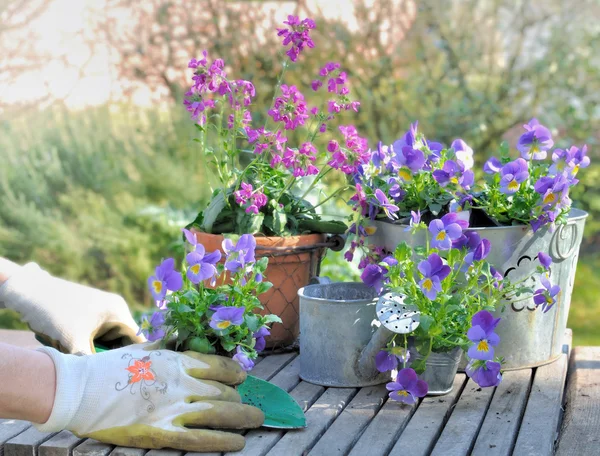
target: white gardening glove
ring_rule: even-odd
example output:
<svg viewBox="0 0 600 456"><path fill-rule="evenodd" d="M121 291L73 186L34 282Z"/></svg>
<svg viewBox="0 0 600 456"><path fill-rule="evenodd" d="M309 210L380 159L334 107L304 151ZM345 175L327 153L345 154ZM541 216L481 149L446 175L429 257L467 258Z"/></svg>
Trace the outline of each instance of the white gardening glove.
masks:
<svg viewBox="0 0 600 456"><path fill-rule="evenodd" d="M5 307L17 311L29 325L31 329L47 343L65 353L88 354L94 353L94 339L108 345L119 346L146 341L143 337L137 336L139 329L132 317L125 301L120 296L53 277L33 262L12 271L11 277L0 287L0 308Z"/></svg>
<svg viewBox="0 0 600 456"><path fill-rule="evenodd" d="M157 344L139 344L90 356L81 357L62 354L51 348L39 349L53 358L56 368L56 395L50 418L45 424L35 426L42 432L52 432L68 429L77 435L116 445L154 449L173 448L188 451L238 451L244 447L244 437L238 434L212 430L216 428L233 429L257 428L263 423L264 415L259 409L240 403L240 395L231 386L245 381L246 375L238 363L228 358L191 352L179 353L168 350L156 350Z"/></svg>

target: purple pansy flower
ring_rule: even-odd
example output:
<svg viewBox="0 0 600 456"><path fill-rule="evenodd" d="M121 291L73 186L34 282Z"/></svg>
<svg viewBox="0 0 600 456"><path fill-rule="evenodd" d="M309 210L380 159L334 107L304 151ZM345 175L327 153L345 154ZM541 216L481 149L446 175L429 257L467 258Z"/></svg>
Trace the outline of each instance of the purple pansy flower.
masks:
<svg viewBox="0 0 600 456"><path fill-rule="evenodd" d="M486 360L492 360L494 356L494 351L493 347L499 343L500 339L498 335L493 332L501 318L494 319L493 315L487 311L483 310L476 313L472 318L472 326L468 331L467 336L470 341L474 343L468 350L468 355L471 359Z"/></svg>
<svg viewBox="0 0 600 456"><path fill-rule="evenodd" d="M451 183L462 186L463 188L468 189L474 184L474 175L473 171L469 169L465 169L465 165L460 161L447 160L441 169L435 170L432 174L435 180L443 187Z"/></svg>
<svg viewBox="0 0 600 456"><path fill-rule="evenodd" d="M253 336L256 340L254 348L257 351L261 351L265 349L266 345L265 337L271 335L270 331L268 327L262 326L264 327L259 328L259 330L253 334Z"/></svg>
<svg viewBox="0 0 600 456"><path fill-rule="evenodd" d="M542 177L534 184L534 190L542 196L542 204L547 207L553 207L559 205L566 205L568 196L569 187L570 183L565 175L561 174L554 177Z"/></svg>
<svg viewBox="0 0 600 456"><path fill-rule="evenodd" d="M518 139L517 148L520 152L523 159L530 160L542 160L546 158L547 152L554 144L550 132L547 128L540 124L536 118L532 118L524 127L527 131Z"/></svg>
<svg viewBox="0 0 600 456"><path fill-rule="evenodd" d="M420 262L418 266L418 269L424 277L419 283L421 289L427 298L433 301L436 299L438 293L442 291L441 281L445 279L450 274L451 269L448 265L444 265L440 256L435 253L431 253L427 259Z"/></svg>
<svg viewBox="0 0 600 456"><path fill-rule="evenodd" d="M187 270L186 275L192 283L197 284L201 282L217 275L217 271L215 264L219 262L221 258L221 252L217 250L209 254L205 254L205 247L201 244L197 244L195 250L187 254L186 260L190 266Z"/></svg>
<svg viewBox="0 0 600 456"><path fill-rule="evenodd" d="M361 275L361 279L366 285L375 289L379 293L381 291L386 280L385 275L388 271L388 266L395 266L398 262L393 257L389 256L382 260L382 264L368 264L363 271Z"/></svg>
<svg viewBox="0 0 600 456"><path fill-rule="evenodd" d="M500 172L502 165L501 161L497 158L496 157L492 157L486 161L483 169L485 173L490 174L494 174Z"/></svg>
<svg viewBox="0 0 600 456"><path fill-rule="evenodd" d="M166 296L167 290L172 291L177 291L182 288L183 282L182 277L180 273L174 270L175 266L175 262L173 258L168 258L155 268L155 275L148 278L148 285L154 300L161 301Z"/></svg>
<svg viewBox="0 0 600 456"><path fill-rule="evenodd" d="M500 372L501 368L501 364L500 363L488 360L471 360L467 366L465 372L466 370L467 375L481 387L495 387L501 382L502 376Z"/></svg>
<svg viewBox="0 0 600 456"><path fill-rule="evenodd" d="M236 349L236 354L231 358L240 364L241 368L245 371L249 371L253 368L255 364L248 356L240 346L238 345Z"/></svg>
<svg viewBox="0 0 600 456"><path fill-rule="evenodd" d="M423 397L428 393L428 386L426 382L419 380L414 370L410 368L404 368L399 371L395 381L391 382L386 385L387 390L390 391L389 396L392 400L400 401L409 404L414 404L418 398Z"/></svg>
<svg viewBox="0 0 600 456"><path fill-rule="evenodd" d="M389 350L382 350L376 355L375 360L376 366L379 372L385 372L390 371L397 368L399 363L406 363L410 357L410 353L401 347L394 347L388 351Z"/></svg>
<svg viewBox="0 0 600 456"><path fill-rule="evenodd" d="M417 210L417 212L413 211L411 211L411 216L409 224L404 230L405 231L409 231L419 225L421 221L421 215L420 210Z"/></svg>
<svg viewBox="0 0 600 456"><path fill-rule="evenodd" d="M448 213L440 219L432 220L429 225L429 231L432 235L432 247L442 250L449 250L452 246L452 241L460 238L462 234L462 229L468 227L468 223L460 219L456 213Z"/></svg>
<svg viewBox="0 0 600 456"><path fill-rule="evenodd" d="M549 269L552 263L552 261L551 257L547 254L543 252L539 252L538 255L538 259L541 265L547 270Z"/></svg>
<svg viewBox="0 0 600 456"><path fill-rule="evenodd" d="M222 244L222 248L227 256L225 264L225 268L229 271L233 273L245 268L246 264L251 263L255 261L255 253L256 241L251 234L243 234L234 246L231 239L225 239Z"/></svg>
<svg viewBox="0 0 600 456"><path fill-rule="evenodd" d="M541 282L544 288L537 289L533 296L534 303L538 306L542 305L542 309L544 313L548 311L556 302L558 295L560 292L560 287L557 285L553 285L547 277L541 275Z"/></svg>
<svg viewBox="0 0 600 456"><path fill-rule="evenodd" d="M472 148L466 144L466 142L461 139L456 139L451 143L451 148L454 149L456 158L461 162L462 162L467 170L473 168L474 163L473 152Z"/></svg>
<svg viewBox="0 0 600 456"><path fill-rule="evenodd" d="M220 330L224 330L232 326L238 326L242 324L244 320L245 307L219 307L216 311L212 316L209 324L213 329Z"/></svg>
<svg viewBox="0 0 600 456"><path fill-rule="evenodd" d="M500 187L502 192L509 195L516 193L519 189L521 183L525 181L529 177L528 166L527 162L522 157L508 163L501 168L500 172L501 176Z"/></svg>
<svg viewBox="0 0 600 456"><path fill-rule="evenodd" d="M397 218L396 212L399 211L399 207L395 205L390 203L387 197L381 189L375 189L375 196L379 207L381 207L389 219L393 219Z"/></svg>
<svg viewBox="0 0 600 456"><path fill-rule="evenodd" d="M403 137L395 141L392 145L392 147L396 154L400 153L403 147L408 146L413 147L415 143L417 135L418 121L411 124L409 129L403 136Z"/></svg>
<svg viewBox="0 0 600 456"><path fill-rule="evenodd" d="M165 336L165 332L162 326L163 326L165 322L165 318L163 312L157 310L152 316L149 320L147 316L143 316L142 320L139 331L138 331L137 335L143 334L148 341L152 342L161 339Z"/></svg>

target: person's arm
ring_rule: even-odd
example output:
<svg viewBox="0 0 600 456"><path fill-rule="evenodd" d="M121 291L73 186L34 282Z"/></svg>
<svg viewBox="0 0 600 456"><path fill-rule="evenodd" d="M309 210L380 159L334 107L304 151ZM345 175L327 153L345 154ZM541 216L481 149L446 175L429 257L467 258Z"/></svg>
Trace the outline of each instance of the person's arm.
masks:
<svg viewBox="0 0 600 456"><path fill-rule="evenodd" d="M0 418L25 420L37 423L45 423L49 418L54 402L56 386L56 375L54 363L48 355L42 352L29 350L0 343Z"/></svg>

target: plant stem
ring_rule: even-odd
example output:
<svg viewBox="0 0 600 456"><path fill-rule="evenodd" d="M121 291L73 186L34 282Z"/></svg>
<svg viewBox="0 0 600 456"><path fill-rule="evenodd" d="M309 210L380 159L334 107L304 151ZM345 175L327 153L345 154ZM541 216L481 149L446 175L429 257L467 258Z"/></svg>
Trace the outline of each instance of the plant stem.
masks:
<svg viewBox="0 0 600 456"><path fill-rule="evenodd" d="M304 193L301 197L301 199L305 199L305 198L308 194L317 184L322 178L330 172L333 168L329 167L328 168L326 164L326 167L321 170L309 187Z"/></svg>

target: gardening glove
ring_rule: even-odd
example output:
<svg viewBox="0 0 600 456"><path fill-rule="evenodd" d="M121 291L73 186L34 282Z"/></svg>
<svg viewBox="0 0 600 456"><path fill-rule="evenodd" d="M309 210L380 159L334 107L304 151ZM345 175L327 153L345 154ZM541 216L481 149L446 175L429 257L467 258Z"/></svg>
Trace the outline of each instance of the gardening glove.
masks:
<svg viewBox="0 0 600 456"><path fill-rule="evenodd" d="M244 437L238 434L214 430L215 428L242 429L259 427L264 422L264 414L258 409L241 403L240 395L230 386L242 383L247 376L239 364L228 358L191 352L178 353L168 350L158 350L156 343L134 345L90 356L81 357L62 354L49 347L39 349L53 358L56 368L56 394L50 418L44 425L35 425L41 432L53 432L68 429L78 436L90 438L115 445L155 449L168 447L188 451L238 451L244 447Z"/></svg>
<svg viewBox="0 0 600 456"><path fill-rule="evenodd" d="M120 296L53 277L34 263L30 263L13 271L10 277L0 288L0 308L5 307L19 312L30 327L44 342L65 353L90 354L95 352L94 340L110 346L120 346L144 342L144 338L136 335L139 329L132 317L125 301Z"/></svg>

